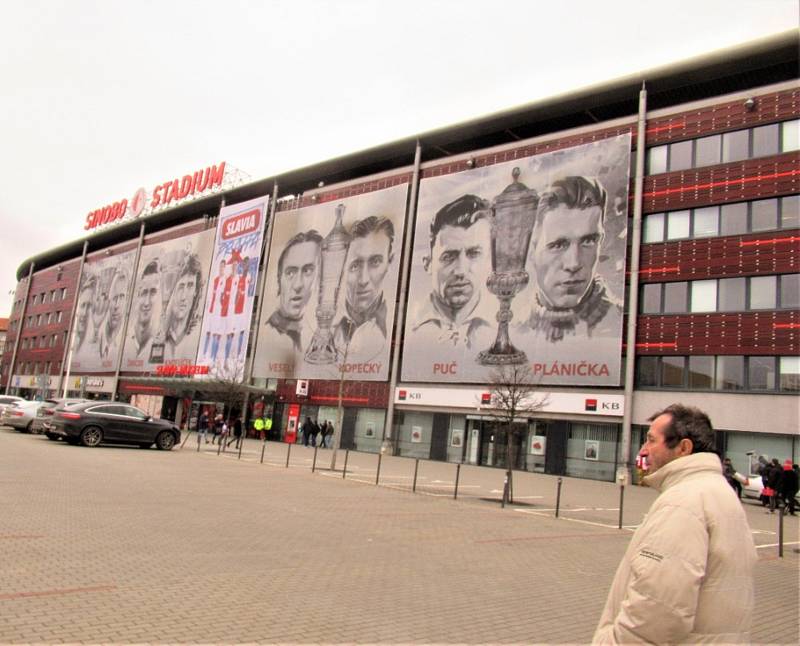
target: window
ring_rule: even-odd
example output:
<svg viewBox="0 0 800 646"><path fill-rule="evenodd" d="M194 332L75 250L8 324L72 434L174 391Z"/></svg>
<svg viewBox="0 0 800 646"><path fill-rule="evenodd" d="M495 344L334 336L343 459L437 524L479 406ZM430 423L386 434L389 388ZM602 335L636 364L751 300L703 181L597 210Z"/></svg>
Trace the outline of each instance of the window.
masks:
<svg viewBox="0 0 800 646"><path fill-rule="evenodd" d="M735 278L719 279L718 291L719 303L718 307L719 311L724 312L744 311L746 308L746 277Z"/></svg>
<svg viewBox="0 0 800 646"><path fill-rule="evenodd" d="M24 350L28 348L28 342L29 342L28 338L23 338L21 342L21 348Z"/></svg>
<svg viewBox="0 0 800 646"><path fill-rule="evenodd" d="M61 298L62 300L66 298L67 293L67 289L68 288L65 287L61 288Z"/></svg>
<svg viewBox="0 0 800 646"><path fill-rule="evenodd" d="M751 221L750 230L754 232L769 230L774 230L778 228L778 199L768 199L755 201L751 203Z"/></svg>
<svg viewBox="0 0 800 646"><path fill-rule="evenodd" d="M675 239L688 238L690 233L690 210L682 210L680 211L672 211L667 214L667 239L671 240Z"/></svg>
<svg viewBox="0 0 800 646"><path fill-rule="evenodd" d="M657 174L667 172L667 164L668 146L665 145L649 148L647 152L647 174Z"/></svg>
<svg viewBox="0 0 800 646"><path fill-rule="evenodd" d="M55 289L50 292L50 298L51 302L55 302L56 298L56 291Z"/></svg>
<svg viewBox="0 0 800 646"><path fill-rule="evenodd" d="M753 146L752 157L760 157L778 154L780 151L780 143L779 138L780 124L775 123L763 126L756 127L752 129L753 141Z"/></svg>
<svg viewBox="0 0 800 646"><path fill-rule="evenodd" d="M686 357L680 356L664 356L662 359L661 385L665 387L683 387L685 382L684 378L685 374L685 365Z"/></svg>
<svg viewBox="0 0 800 646"><path fill-rule="evenodd" d="M800 120L782 122L782 137L781 148L782 152L788 152L800 149Z"/></svg>
<svg viewBox="0 0 800 646"><path fill-rule="evenodd" d="M775 386L775 357L766 357L752 356L748 358L748 388L751 390L774 390Z"/></svg>
<svg viewBox="0 0 800 646"><path fill-rule="evenodd" d="M749 310L768 309L774 309L776 306L776 290L777 276L756 276L750 278L750 297Z"/></svg>
<svg viewBox="0 0 800 646"><path fill-rule="evenodd" d="M640 310L643 314L661 313L661 301L662 285L659 283L643 284Z"/></svg>
<svg viewBox="0 0 800 646"><path fill-rule="evenodd" d="M794 356L787 356L785 357L780 357L780 390L785 391L800 392L800 357Z"/></svg>
<svg viewBox="0 0 800 646"><path fill-rule="evenodd" d="M749 140L750 130L741 130L739 131L730 132L722 134L722 162L733 162L747 159L749 156Z"/></svg>
<svg viewBox="0 0 800 646"><path fill-rule="evenodd" d="M693 150L693 140L687 140L670 144L669 155L669 171L677 171L692 168L693 164L692 154Z"/></svg>
<svg viewBox="0 0 800 646"><path fill-rule="evenodd" d="M781 198L781 226L783 229L796 228L800 227L800 195L794 195Z"/></svg>
<svg viewBox="0 0 800 646"><path fill-rule="evenodd" d="M663 309L664 313L683 313L687 311L687 290L688 284L685 282L677 282L673 283L664 283L664 305Z"/></svg>
<svg viewBox="0 0 800 646"><path fill-rule="evenodd" d="M664 239L665 213L654 213L647 215L644 219L644 230L643 243L662 242Z"/></svg>
<svg viewBox="0 0 800 646"><path fill-rule="evenodd" d="M734 235L748 232L748 203L743 202L734 204L726 204L721 207L721 231L722 235Z"/></svg>
<svg viewBox="0 0 800 646"><path fill-rule="evenodd" d="M744 387L744 357L740 356L717 356L716 384L716 388L720 390L742 390Z"/></svg>
<svg viewBox="0 0 800 646"><path fill-rule="evenodd" d="M58 311L57 314L56 318L56 322L59 323L62 321L63 315L63 311Z"/></svg>
<svg viewBox="0 0 800 646"><path fill-rule="evenodd" d="M784 309L800 309L800 274L787 274L780 277L780 292L779 294L780 302L779 306Z"/></svg>
<svg viewBox="0 0 800 646"><path fill-rule="evenodd" d="M695 141L695 166L700 167L718 164L721 160L721 135L712 135L712 136L700 138Z"/></svg>
<svg viewBox="0 0 800 646"><path fill-rule="evenodd" d="M691 303L690 312L711 312L716 311L717 303L717 280L700 280L691 282Z"/></svg>
<svg viewBox="0 0 800 646"><path fill-rule="evenodd" d="M716 236L719 232L719 206L714 206L695 209L693 213L692 226L692 237L697 238Z"/></svg>
<svg viewBox="0 0 800 646"><path fill-rule="evenodd" d="M689 371L688 376L690 389L713 389L715 356L689 356Z"/></svg>

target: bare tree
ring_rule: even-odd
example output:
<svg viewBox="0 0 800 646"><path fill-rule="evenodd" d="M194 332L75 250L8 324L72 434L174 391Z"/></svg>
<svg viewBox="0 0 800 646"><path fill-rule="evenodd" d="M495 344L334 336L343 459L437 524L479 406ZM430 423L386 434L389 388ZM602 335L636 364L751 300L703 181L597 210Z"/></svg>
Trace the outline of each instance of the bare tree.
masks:
<svg viewBox="0 0 800 646"><path fill-rule="evenodd" d="M490 389L491 401L487 413L497 425L499 431L505 435L506 449L507 484L503 493L503 501L513 502L513 466L516 458L515 446L527 430L527 425L518 419L528 417L545 406L548 400L547 395L538 392L538 384L533 378L529 364L524 364L499 366L490 373Z"/></svg>

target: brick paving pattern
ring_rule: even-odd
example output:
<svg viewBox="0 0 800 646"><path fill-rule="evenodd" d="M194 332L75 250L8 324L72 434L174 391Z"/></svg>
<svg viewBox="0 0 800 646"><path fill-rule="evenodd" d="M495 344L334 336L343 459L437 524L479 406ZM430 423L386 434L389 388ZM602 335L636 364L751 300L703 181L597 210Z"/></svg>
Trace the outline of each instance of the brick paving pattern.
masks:
<svg viewBox="0 0 800 646"><path fill-rule="evenodd" d="M314 450L293 446L289 469L285 468L287 445L268 443L264 464L260 463L261 443L247 441L241 459L230 449L219 456L211 444L198 451L192 437L183 448L169 453L120 447L80 448L1 428L0 437L0 643L585 643L590 639L619 559L656 493L640 487L625 488L624 530L617 529L620 488L610 483L563 478L560 518L554 517L557 478L538 474L517 474L514 487L518 504L501 509L498 502L504 474L496 469L461 467L458 500L452 500L456 465L420 462L416 495L411 493L414 460L383 458L380 487L376 487L377 455L349 454L347 479L327 470L331 451L318 451L317 473L310 473ZM777 520L755 504L745 504L761 557L756 570L755 643L798 643L798 518L785 518L785 558L777 558Z"/></svg>

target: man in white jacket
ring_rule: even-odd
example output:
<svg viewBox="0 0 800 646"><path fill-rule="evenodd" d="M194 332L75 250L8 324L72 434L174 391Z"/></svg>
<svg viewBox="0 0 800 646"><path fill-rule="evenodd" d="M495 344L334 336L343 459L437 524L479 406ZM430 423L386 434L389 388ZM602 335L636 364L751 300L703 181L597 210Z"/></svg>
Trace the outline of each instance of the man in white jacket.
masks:
<svg viewBox="0 0 800 646"><path fill-rule="evenodd" d="M650 643L749 642L753 603L753 570L757 557L750 530L739 500L723 476L720 460L715 453L714 434L708 416L696 408L674 404L650 418L652 423L640 453L649 462L649 473L644 479L644 483L662 492L635 533L617 572L593 640L597 644Z"/></svg>

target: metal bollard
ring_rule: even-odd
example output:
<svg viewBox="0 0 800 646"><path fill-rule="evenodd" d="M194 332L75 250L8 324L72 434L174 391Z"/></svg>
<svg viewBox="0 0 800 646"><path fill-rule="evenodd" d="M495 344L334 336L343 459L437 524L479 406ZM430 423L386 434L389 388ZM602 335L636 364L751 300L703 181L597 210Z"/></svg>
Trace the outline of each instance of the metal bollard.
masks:
<svg viewBox="0 0 800 646"><path fill-rule="evenodd" d="M559 514L560 504L561 491L562 483L562 479L560 476L557 481L557 496L555 513L555 517L558 518Z"/></svg>
<svg viewBox="0 0 800 646"><path fill-rule="evenodd" d="M312 465L312 473L316 472L315 471L317 456L318 448L315 444L314 451Z"/></svg>
<svg viewBox="0 0 800 646"><path fill-rule="evenodd" d="M779 517L778 540L778 555L781 559L783 556L784 530L784 515L785 507L781 507L779 510Z"/></svg>
<svg viewBox="0 0 800 646"><path fill-rule="evenodd" d="M288 468L289 466L290 456L292 445L292 443L288 443L287 446L288 446L285 467Z"/></svg>
<svg viewBox="0 0 800 646"><path fill-rule="evenodd" d="M266 440L263 440L262 443L262 447L260 463L263 464L265 452L266 442Z"/></svg>
<svg viewBox="0 0 800 646"><path fill-rule="evenodd" d="M238 438L238 454L237 459L241 459L242 452L244 441L244 435L243 435Z"/></svg>
<svg viewBox="0 0 800 646"><path fill-rule="evenodd" d="M412 492L416 491L417 478L418 472L419 461L418 457L415 461L415 466L413 482L412 488Z"/></svg>
<svg viewBox="0 0 800 646"><path fill-rule="evenodd" d="M222 442L219 442L218 445L218 450L217 455L219 456L222 449ZM218 437L222 437L220 434Z"/></svg>
<svg viewBox="0 0 800 646"><path fill-rule="evenodd" d="M381 469L382 453L378 453L378 462L376 476L376 480L375 482L376 486L379 484L380 470Z"/></svg>
<svg viewBox="0 0 800 646"><path fill-rule="evenodd" d="M454 499L457 499L460 470L461 464L459 463L458 462L457 467L455 480L454 495Z"/></svg>
<svg viewBox="0 0 800 646"><path fill-rule="evenodd" d="M624 484L620 484L620 497L619 510L618 529L622 529L623 519L623 514L624 492L624 488L625 488Z"/></svg>
<svg viewBox="0 0 800 646"><path fill-rule="evenodd" d="M508 478L506 473L504 480L501 503L501 508L505 508L507 498L508 490Z"/></svg>
<svg viewBox="0 0 800 646"><path fill-rule="evenodd" d="M201 437L199 433L198 432L197 450L197 452L200 452L201 444Z"/></svg>
<svg viewBox="0 0 800 646"><path fill-rule="evenodd" d="M346 449L345 456L345 458L343 468L343 478L344 480L346 475L347 469L347 465L349 454L349 449Z"/></svg>

